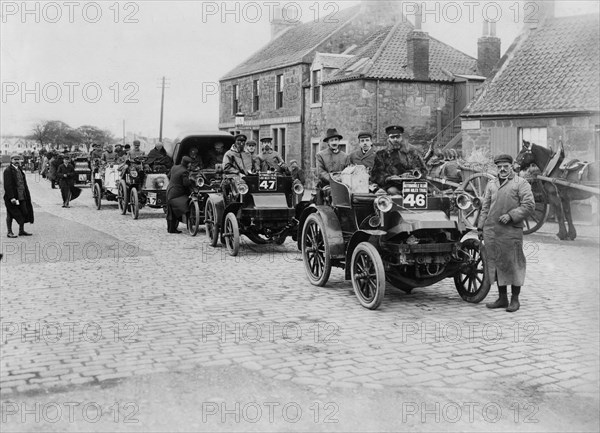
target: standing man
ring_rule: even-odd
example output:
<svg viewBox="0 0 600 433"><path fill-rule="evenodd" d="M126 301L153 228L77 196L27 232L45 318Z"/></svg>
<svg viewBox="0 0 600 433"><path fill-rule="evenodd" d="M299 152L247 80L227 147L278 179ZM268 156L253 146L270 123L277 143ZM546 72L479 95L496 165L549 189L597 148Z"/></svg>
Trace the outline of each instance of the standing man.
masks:
<svg viewBox="0 0 600 433"><path fill-rule="evenodd" d="M27 183L25 174L21 168L23 158L17 154L11 155L11 164L4 170L3 179L5 193L4 198L7 215L6 219L8 232L7 235L10 239L18 237L12 231L12 220L16 220L19 225L19 236L28 236L32 235L24 230L24 223L34 223L34 214L30 194Z"/></svg>
<svg viewBox="0 0 600 433"><path fill-rule="evenodd" d="M391 194L400 194L401 192L398 186L394 185L394 182L388 182L386 177L400 175L418 169L423 175L427 174L427 169L424 161L418 148L412 145L403 137L405 129L401 126L389 126L384 130L388 136L388 144L387 148L377 151L373 168L371 172L371 181Z"/></svg>
<svg viewBox="0 0 600 433"><path fill-rule="evenodd" d="M529 183L514 173L512 167L513 159L510 155L502 154L493 159L498 171L498 178L488 182L483 200L482 207L478 222L478 232L484 241L487 255L486 268L490 283L497 282L500 297L495 302L485 304L488 309L504 308L509 312L515 312L520 308L519 299L520 289L524 283L526 270L526 260L523 251L523 222L535 208L535 200ZM510 283L512 295L509 305L507 295L507 287Z"/></svg>
<svg viewBox="0 0 600 433"><path fill-rule="evenodd" d="M75 181L74 179L75 175L74 168L70 163L70 155L66 154L63 157L63 163L59 167L57 173L59 184L63 201L62 208L70 208L69 204L71 197L71 190L74 186Z"/></svg>
<svg viewBox="0 0 600 433"><path fill-rule="evenodd" d="M274 151L271 137L263 137L260 139L261 145L261 153L259 157L260 161L261 171L275 171L279 173L286 174L287 170L287 167L284 160L278 152Z"/></svg>
<svg viewBox="0 0 600 433"><path fill-rule="evenodd" d="M369 172L370 172L373 167L375 160L375 152L372 147L372 133L365 131L361 131L358 135L359 146L360 148L349 155L349 164L360 165L366 166Z"/></svg>
<svg viewBox="0 0 600 433"><path fill-rule="evenodd" d="M167 212L166 216L168 233L182 233L177 229L182 216L188 212L188 198L190 191L189 166L192 161L189 156L183 156L182 160L180 165L176 165L172 167L168 175L169 181L166 192L167 206Z"/></svg>
<svg viewBox="0 0 600 433"><path fill-rule="evenodd" d="M321 186L330 185L330 172L341 172L348 164L349 159L347 154L339 149L339 142L344 137L340 135L334 127L327 130L326 137L322 140L327 144L328 148L317 153L316 157L317 165L317 172Z"/></svg>

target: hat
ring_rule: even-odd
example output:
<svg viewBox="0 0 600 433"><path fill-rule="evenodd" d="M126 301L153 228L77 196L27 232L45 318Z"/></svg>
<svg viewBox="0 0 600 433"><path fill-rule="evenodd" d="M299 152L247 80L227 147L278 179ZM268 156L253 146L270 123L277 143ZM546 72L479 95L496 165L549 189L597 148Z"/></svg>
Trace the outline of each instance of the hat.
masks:
<svg viewBox="0 0 600 433"><path fill-rule="evenodd" d="M126 149L130 149L132 147L128 144L127 144L123 147Z"/></svg>
<svg viewBox="0 0 600 433"><path fill-rule="evenodd" d="M335 128L329 128L331 129L327 129L326 136L323 140L324 142L328 142L328 140L332 138L337 137L340 139L341 139L344 137L340 135Z"/></svg>
<svg viewBox="0 0 600 433"><path fill-rule="evenodd" d="M272 137L266 136L261 138L260 137L260 142L271 142L273 140Z"/></svg>
<svg viewBox="0 0 600 433"><path fill-rule="evenodd" d="M10 158L11 160L15 158L21 159L23 158L22 155L21 155L17 153L13 153Z"/></svg>
<svg viewBox="0 0 600 433"><path fill-rule="evenodd" d="M507 154L500 154L494 158L494 164L498 164L502 162L506 162L510 164L514 163L513 162L513 157Z"/></svg>
<svg viewBox="0 0 600 433"><path fill-rule="evenodd" d="M366 137L372 138L372 134L370 132L366 131L360 131L358 134L357 138Z"/></svg>
<svg viewBox="0 0 600 433"><path fill-rule="evenodd" d="M100 144L96 143L93 143L92 146L92 148L100 147Z"/></svg>
<svg viewBox="0 0 600 433"><path fill-rule="evenodd" d="M245 141L247 140L247 136L243 134L239 134L234 136L234 140L237 141L239 139L243 139Z"/></svg>
<svg viewBox="0 0 600 433"><path fill-rule="evenodd" d="M256 141L252 140L248 140L246 143L246 146L255 146L257 145Z"/></svg>
<svg viewBox="0 0 600 433"><path fill-rule="evenodd" d="M118 147L123 147L123 145L119 143L117 143L116 145L115 143L115 148Z"/></svg>
<svg viewBox="0 0 600 433"><path fill-rule="evenodd" d="M189 164L193 162L193 159L188 156L183 156L181 161L181 165Z"/></svg>
<svg viewBox="0 0 600 433"><path fill-rule="evenodd" d="M387 135L396 134L400 134L404 133L404 129L402 126L392 125L385 128L385 132Z"/></svg>
<svg viewBox="0 0 600 433"><path fill-rule="evenodd" d="M140 145L140 141L138 140L134 140L133 143L134 147L136 145Z"/></svg>

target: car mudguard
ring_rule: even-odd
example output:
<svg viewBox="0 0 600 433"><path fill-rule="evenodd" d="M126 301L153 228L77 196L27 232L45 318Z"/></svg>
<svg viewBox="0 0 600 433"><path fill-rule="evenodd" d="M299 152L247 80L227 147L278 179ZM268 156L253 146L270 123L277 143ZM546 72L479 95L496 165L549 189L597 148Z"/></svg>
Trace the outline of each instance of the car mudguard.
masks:
<svg viewBox="0 0 600 433"><path fill-rule="evenodd" d="M343 259L345 256L345 246L340 223L338 218L333 209L329 206L315 205L311 205L306 208L303 213L299 225L298 248L301 249L302 236L301 235L306 218L313 213L318 213L322 220L325 226L327 239L330 250L330 256L334 259Z"/></svg>
<svg viewBox="0 0 600 433"><path fill-rule="evenodd" d="M222 228L224 226L225 218L228 213L234 213L237 218L238 211L242 208L243 204L244 203L238 202L232 202L224 208L223 214L221 215L221 219L220 219Z"/></svg>
<svg viewBox="0 0 600 433"><path fill-rule="evenodd" d="M379 251L379 239L387 234L382 230L359 230L354 233L351 238L346 248L345 257L345 264L346 262L345 271L345 279L349 280L351 276L351 267L350 265L353 252L357 245L363 242L368 242L375 246Z"/></svg>

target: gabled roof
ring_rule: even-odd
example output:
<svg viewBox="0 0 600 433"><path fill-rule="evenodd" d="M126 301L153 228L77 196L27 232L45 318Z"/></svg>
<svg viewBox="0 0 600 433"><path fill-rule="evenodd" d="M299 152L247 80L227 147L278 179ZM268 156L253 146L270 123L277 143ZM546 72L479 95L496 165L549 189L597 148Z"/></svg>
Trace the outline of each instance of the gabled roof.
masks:
<svg viewBox="0 0 600 433"><path fill-rule="evenodd" d="M415 80L414 72L408 67L407 38L414 26L405 19L392 27L388 27L374 35L368 43L356 51L355 58L347 62L328 82L362 78L393 80ZM477 74L477 61L466 54L434 38L429 37L429 81L453 81L453 74Z"/></svg>
<svg viewBox="0 0 600 433"><path fill-rule="evenodd" d="M549 18L537 30L525 30L508 50L497 73L484 87L482 92L462 114L467 116L511 115L599 111L598 100L600 89L600 48L598 42L600 38L600 28L598 16L589 15Z"/></svg>
<svg viewBox="0 0 600 433"><path fill-rule="evenodd" d="M315 20L292 27L268 43L235 68L222 77L221 80L225 80L273 69L293 65L307 61L305 57L312 53L317 47L334 33L346 25L360 10L360 5L337 11L335 19L327 20Z"/></svg>

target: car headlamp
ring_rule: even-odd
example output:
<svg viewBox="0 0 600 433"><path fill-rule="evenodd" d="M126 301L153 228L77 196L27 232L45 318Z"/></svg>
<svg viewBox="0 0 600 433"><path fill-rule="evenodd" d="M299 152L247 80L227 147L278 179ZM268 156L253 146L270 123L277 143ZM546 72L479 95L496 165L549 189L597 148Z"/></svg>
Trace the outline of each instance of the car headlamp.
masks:
<svg viewBox="0 0 600 433"><path fill-rule="evenodd" d="M456 199L456 203L459 208L459 209L464 210L468 209L473 205L473 201L470 195L465 193L459 193Z"/></svg>
<svg viewBox="0 0 600 433"><path fill-rule="evenodd" d="M247 194L249 192L249 188L248 185L244 182L238 182L236 186L239 193L243 195Z"/></svg>
<svg viewBox="0 0 600 433"><path fill-rule="evenodd" d="M198 188L200 188L204 186L205 185L205 181L203 177L202 176L198 176L196 179L195 183Z"/></svg>
<svg viewBox="0 0 600 433"><path fill-rule="evenodd" d="M392 199L391 199L389 195L381 195L375 199L375 205L378 210L385 213L390 211L392 209L393 205Z"/></svg>
<svg viewBox="0 0 600 433"><path fill-rule="evenodd" d="M296 179L293 184L293 192L299 195L304 193L304 187L301 182L300 180Z"/></svg>

